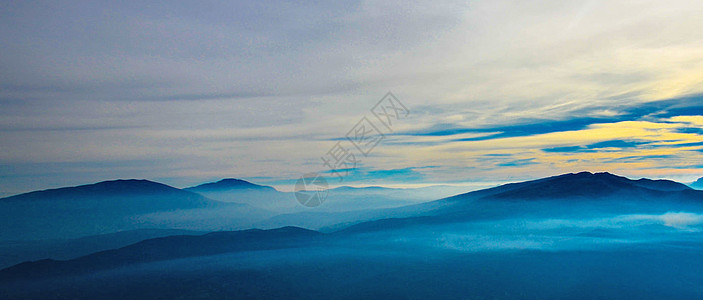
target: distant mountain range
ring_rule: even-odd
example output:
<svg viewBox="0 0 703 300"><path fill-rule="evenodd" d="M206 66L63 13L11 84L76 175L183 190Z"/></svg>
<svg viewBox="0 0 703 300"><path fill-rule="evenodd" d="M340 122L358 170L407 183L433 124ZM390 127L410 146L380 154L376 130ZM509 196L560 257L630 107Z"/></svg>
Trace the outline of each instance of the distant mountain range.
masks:
<svg viewBox="0 0 703 300"><path fill-rule="evenodd" d="M330 189L324 204L313 209L313 211L326 213L385 208L399 207L433 200L465 191L458 187L436 186L421 188L398 189L375 186L369 187L355 187L344 186ZM218 201L245 204L279 214L290 214L311 212L310 208L304 207L297 202L293 193L289 192L281 192L270 186L255 184L239 179L228 178L215 182L207 183L184 189Z"/></svg>
<svg viewBox="0 0 703 300"><path fill-rule="evenodd" d="M345 230L350 231L381 230L430 223L448 223L469 220L489 219L522 215L526 216L558 214L562 216L577 215L587 213L646 213L654 211L684 210L692 207L699 208L703 203L703 191L694 190L683 184L668 180L655 180L645 179L633 180L608 173L598 173L582 172L561 175L530 181L507 184L492 188L470 192L430 202L387 210L370 212L356 217L367 222L348 222ZM382 219L377 215L388 216Z"/></svg>
<svg viewBox="0 0 703 300"><path fill-rule="evenodd" d="M136 263L241 251L275 249L305 245L335 243L341 239L356 240L371 232L389 232L409 228L430 228L444 224L454 224L505 219L513 217L521 219L537 217L558 218L627 214L665 213L670 211L703 210L703 191L694 190L682 184L666 180L633 180L607 173L595 173L581 172L518 183L514 183L454 196L426 203L397 208L364 211L349 213L354 219L335 232L324 234L296 227L285 227L280 229L214 233L201 236L174 236L147 240L119 249L101 252L68 261L46 260L20 264L0 272L3 278L31 277L89 272L99 269L112 268ZM195 197L201 201L205 205L213 205L208 201ZM80 190L90 189L83 186Z"/></svg>
<svg viewBox="0 0 703 300"><path fill-rule="evenodd" d="M344 222L344 218L338 220L339 212L397 207L435 199L435 195L442 195L439 189L426 188L420 189L391 189L379 187L359 188L344 187L332 189L326 203L322 206L312 210L299 204L292 193L278 191L273 187L251 183L244 180L229 178L184 189L180 189L156 182L135 179L106 181L93 184L31 192L0 199L0 225L3 229L0 233L0 241L25 241L51 239L69 239L139 229L176 229L200 231L235 230L255 227L272 228L299 223L294 221L303 217L295 214L313 211L324 216L312 229ZM278 215L277 219L267 220Z"/></svg>

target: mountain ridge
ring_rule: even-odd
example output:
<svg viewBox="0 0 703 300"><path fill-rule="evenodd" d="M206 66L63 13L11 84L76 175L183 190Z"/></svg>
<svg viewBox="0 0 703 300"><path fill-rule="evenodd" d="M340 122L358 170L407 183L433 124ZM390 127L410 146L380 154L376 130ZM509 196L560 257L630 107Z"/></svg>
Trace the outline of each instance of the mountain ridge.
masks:
<svg viewBox="0 0 703 300"><path fill-rule="evenodd" d="M165 184L143 179L119 179L113 180L102 181L95 183L33 191L1 198L0 201L15 200L31 200L43 197L59 197L83 195L118 195L141 194L164 193L177 193L182 190Z"/></svg>
<svg viewBox="0 0 703 300"><path fill-rule="evenodd" d="M184 190L195 191L195 192L202 191L218 191L241 190L249 190L272 191L277 191L274 187L263 185L255 184L245 180L233 178L225 178L218 181L205 183L190 187L184 188Z"/></svg>
<svg viewBox="0 0 703 300"><path fill-rule="evenodd" d="M266 230L254 229L235 231L225 231L213 232L200 235L177 235L147 239L130 245L115 249L102 251L68 260L45 259L25 262L0 270L0 279L9 281L28 278L49 277L69 274L73 275L118 267L131 264L198 256L202 256L241 251L266 250L294 246L298 244L309 244L312 238L324 236L319 232L297 227L287 226L279 228Z"/></svg>
<svg viewBox="0 0 703 300"><path fill-rule="evenodd" d="M703 191L695 190L675 181L643 179L634 180L604 172L598 173L581 172L558 175L529 181L506 184L491 188L461 194L415 205L385 210L383 214L389 217L353 223L339 231L356 232L368 230L380 230L418 224L457 222L469 219L475 220L519 214L533 215L540 214L539 207L556 203L568 213L572 214L582 208L595 209L605 209L612 206L632 207L638 203L658 203L662 209L668 204L672 204L671 208L689 205L703 205ZM551 185L553 189L539 189ZM574 184L581 184L581 187L574 188ZM618 186L622 189L612 189Z"/></svg>
<svg viewBox="0 0 703 300"><path fill-rule="evenodd" d="M644 179L634 180L608 173L579 172L559 175L530 181L509 184L441 199L427 203L392 209L379 210L382 218L353 224L336 231L326 234L311 230L288 226L270 230L255 229L230 232L214 232L200 236L172 236L145 240L122 248L98 252L69 261L44 260L22 263L0 271L0 277L7 279L60 275L94 271L99 269L112 268L135 263L241 251L276 249L301 245L310 245L320 237L357 239L356 234L413 227L423 228L427 225L450 224L462 222L478 222L509 217L525 217L544 216L560 218L577 211L579 217L586 212L598 215L602 213L601 208L606 208L608 213L625 214L639 213L641 201L658 204L649 209L668 211L679 209L690 203L703 208L703 191L693 190L673 181ZM613 196L633 196L622 200L623 205L604 205L603 200ZM526 201L531 200L556 200L588 197L587 191L596 201ZM515 201L519 195L523 201ZM464 206L468 202L472 206ZM543 189L549 186L553 189Z"/></svg>
<svg viewBox="0 0 703 300"><path fill-rule="evenodd" d="M158 224L147 223L151 215L186 210L216 210L226 208L234 209L234 205L210 199L202 195L163 184L145 180L130 179L105 181L92 184L31 192L0 199L0 225L3 229L0 233L0 240L22 240L67 239L125 230L139 229L145 226L159 227Z"/></svg>
<svg viewBox="0 0 703 300"><path fill-rule="evenodd" d="M440 200L461 198L471 196L475 198L492 197L507 199L521 199L525 200L538 199L546 199L584 197L603 197L624 189L633 190L639 189L657 192L679 192L693 189L683 184L669 180L655 180L643 178L635 180L605 172L592 173L585 171L576 173L569 173L533 180L506 184L495 187L457 195Z"/></svg>
<svg viewBox="0 0 703 300"><path fill-rule="evenodd" d="M690 184L691 187L697 189L703 189L703 176L696 181Z"/></svg>

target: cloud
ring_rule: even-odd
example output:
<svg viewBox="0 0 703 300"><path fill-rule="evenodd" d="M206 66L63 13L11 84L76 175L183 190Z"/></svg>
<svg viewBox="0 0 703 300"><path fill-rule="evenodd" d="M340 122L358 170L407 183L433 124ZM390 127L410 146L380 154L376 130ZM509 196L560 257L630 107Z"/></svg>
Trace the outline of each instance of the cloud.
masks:
<svg viewBox="0 0 703 300"><path fill-rule="evenodd" d="M593 150L588 150L581 146L566 146L562 147L558 147L546 148L542 149L542 151L559 153L561 152L565 153L578 152L586 152L591 151Z"/></svg>
<svg viewBox="0 0 703 300"><path fill-rule="evenodd" d="M510 161L502 163L497 164L498 166L505 167L520 167L524 166L537 164L538 163L534 161L535 159L533 158L526 158L528 159L523 159Z"/></svg>
<svg viewBox="0 0 703 300"><path fill-rule="evenodd" d="M412 112L363 163L371 170L399 170L411 168L420 175L406 177L410 181L515 180L513 169L529 163L531 173L525 179L576 169L605 169L627 175L670 176L697 172L683 167L703 164L695 155L700 148L702 97L703 39L700 17L703 4L696 1L655 2L617 2L545 1L445 1L429 3L398 1L284 2L208 1L196 4L187 1L119 2L100 1L60 3L41 1L4 3L0 12L0 34L4 47L0 57L0 165L7 166L1 176L30 172L29 164L93 162L98 171L101 162L163 161L149 170L136 168L119 176L140 178L158 176L172 183L192 183L216 177L267 177L276 182L320 169L319 157L390 89ZM0 184L0 190L24 191L42 187L39 182L27 179ZM41 184L87 183L73 171L42 180ZM616 140L648 143L629 147L598 148L591 145ZM618 157L670 157L670 170L657 160L617 161ZM105 168L92 174L98 180L112 178L112 170ZM364 174L370 178L393 178L384 172ZM486 154L505 155L485 164ZM604 153L615 149L624 153Z"/></svg>
<svg viewBox="0 0 703 300"><path fill-rule="evenodd" d="M681 235L691 232L699 232L703 223L703 215L687 212L668 212L660 214L618 215L598 218L586 217L567 219L507 219L496 221L452 224L440 230L432 227L426 228L424 240L431 246L466 252L500 251L520 249L529 249L553 251L576 249L600 249L624 244L687 240L689 236ZM437 236L435 232L442 232ZM423 240L416 237L416 241Z"/></svg>
<svg viewBox="0 0 703 300"><path fill-rule="evenodd" d="M559 116L565 119L528 119L529 114L501 126L469 127L463 127L457 124L445 123L434 124L427 128L418 130L396 133L400 135L421 136L448 136L469 133L487 133L483 136L458 139L456 141L471 141L526 136L556 132L574 131L584 129L592 125L614 123L625 121L651 121L670 120L674 122L692 122L689 120L695 120L703 114L703 108L700 104L703 100L703 96L696 96L683 98L654 101L626 106L621 105L608 107L597 106L576 109L565 116ZM605 115L603 111L609 111Z"/></svg>
<svg viewBox="0 0 703 300"><path fill-rule="evenodd" d="M656 224L660 224L669 227L685 230L693 230L693 227L703 224L703 215L685 212L668 212L661 215L632 215L620 217L617 221L624 222L650 222Z"/></svg>
<svg viewBox="0 0 703 300"><path fill-rule="evenodd" d="M692 226L699 225L703 222L703 216L697 214L689 213L668 213L659 217L661 221L663 221L666 226L674 227L679 228Z"/></svg>
<svg viewBox="0 0 703 300"><path fill-rule="evenodd" d="M635 148L652 143L653 142L649 142L626 140L621 140L617 139L615 140L611 140L600 142L594 143L589 145L581 146L572 146L558 147L548 148L542 149L542 151L560 153L558 152L568 153L585 152L608 151L612 150L613 151L621 151L627 148Z"/></svg>

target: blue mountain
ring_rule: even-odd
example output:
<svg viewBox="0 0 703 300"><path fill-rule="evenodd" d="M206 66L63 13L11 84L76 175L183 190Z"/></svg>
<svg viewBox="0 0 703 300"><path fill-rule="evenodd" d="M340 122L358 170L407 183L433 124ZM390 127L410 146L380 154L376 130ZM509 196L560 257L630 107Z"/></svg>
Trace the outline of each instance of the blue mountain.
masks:
<svg viewBox="0 0 703 300"><path fill-rule="evenodd" d="M616 298L661 299L677 298L700 299L703 295L697 284L702 280L700 251L703 241L699 230L703 225L703 191L694 190L673 181L644 179L634 180L606 173L583 172L500 186L415 205L356 214L357 220L371 217L379 220L350 224L345 229L325 234L292 226L270 230L248 230L191 236L178 235L145 240L122 248L99 252L69 260L44 260L22 263L0 271L0 294L12 298L43 298L50 293L66 298L110 298L117 294L126 298L286 298L327 299L332 295L345 299L430 298L526 299L609 299Z"/></svg>
<svg viewBox="0 0 703 300"><path fill-rule="evenodd" d="M268 186L255 184L244 180L231 178L227 178L216 182L206 183L184 189L186 190L196 192L212 192L235 191L261 191L276 192L275 188Z"/></svg>
<svg viewBox="0 0 703 300"><path fill-rule="evenodd" d="M0 199L0 225L3 229L0 233L0 240L29 240L73 238L141 228L154 224L140 224L139 217L150 214L199 209L219 209L232 205L209 199L201 195L152 181L131 179L123 180L106 181L93 184L31 192Z"/></svg>
<svg viewBox="0 0 703 300"><path fill-rule="evenodd" d="M0 280L12 280L63 275L73 275L146 262L237 252L289 248L304 245L309 245L322 235L318 232L294 227L285 227L277 229L265 230L256 229L226 232L215 232L202 235L179 235L149 239L117 249L103 251L66 261L60 261L49 259L23 263L4 269L0 273Z"/></svg>
<svg viewBox="0 0 703 300"><path fill-rule="evenodd" d="M123 247L144 240L153 238L177 235L199 235L207 232L172 229L136 229L83 237L75 239L61 239L18 241L0 243L0 268L5 268L22 262L48 258L64 260L72 259L101 251Z"/></svg>
<svg viewBox="0 0 703 300"><path fill-rule="evenodd" d="M618 195L633 196L644 194L652 196L663 195L676 195L687 194L694 190L683 184L668 180L657 180L645 179L633 180L605 172L601 173L580 172L561 175L530 181L502 185L497 187L458 195L441 200L445 202L466 199L476 199L483 198L497 200L541 200L554 200L579 198L588 199L598 199L607 198Z"/></svg>
<svg viewBox="0 0 703 300"><path fill-rule="evenodd" d="M581 172L561 175L530 181L506 184L492 188L470 192L434 201L411 206L391 209L380 212L370 212L365 216L358 217L368 220L342 230L351 231L374 231L425 224L460 222L467 220L492 219L518 216L557 215L566 216L587 213L619 212L624 213L634 213L663 212L674 210L699 209L703 204L703 191L694 190L683 184L668 180L660 180L642 179L634 180L608 173L599 173ZM385 215L387 218L378 218L374 215Z"/></svg>
<svg viewBox="0 0 703 300"><path fill-rule="evenodd" d="M103 181L93 184L36 191L8 197L0 199L0 203L39 201L63 201L67 200L78 201L93 201L105 199L111 199L113 205L122 206L127 209L135 207L127 204L136 204L139 209L152 210L192 208L218 205L219 203L197 194L179 189L163 184L146 180L128 179L124 180ZM142 200L149 203L134 203ZM151 197L147 199L143 197Z"/></svg>
<svg viewBox="0 0 703 300"><path fill-rule="evenodd" d="M228 178L216 182L206 183L196 186L184 189L184 190L200 194L208 198L223 202L243 204L257 208L278 213L284 213L294 211L301 208L295 199L292 193L279 192L275 188L268 186L255 184L244 180Z"/></svg>
<svg viewBox="0 0 703 300"><path fill-rule="evenodd" d="M502 185L497 187L463 194L417 205L398 208L368 211L369 216L358 212L352 214L360 221L372 219L366 222L348 222L348 228L337 231L337 234L349 234L372 231L381 231L425 224L436 224L493 219L511 216L558 215L566 216L570 213L582 214L592 210L613 212L626 209L631 213L641 209L672 209L681 208L688 204L703 205L703 191L696 191L682 184L666 180L653 180L645 179L633 180L607 173L596 173L582 172L556 176L532 181ZM196 249L183 249L181 253L197 253ZM274 232L299 232L291 228ZM190 247L190 242L182 242L179 247ZM631 203L647 203L638 208ZM181 237L189 241L198 240L191 237ZM249 235L256 235L258 231L247 231ZM157 239L151 243L157 244L165 239ZM222 242L238 242L234 240L218 240ZM167 241L172 242L181 238L175 237ZM192 243L195 248L201 243ZM149 259L156 259L160 256L156 255Z"/></svg>

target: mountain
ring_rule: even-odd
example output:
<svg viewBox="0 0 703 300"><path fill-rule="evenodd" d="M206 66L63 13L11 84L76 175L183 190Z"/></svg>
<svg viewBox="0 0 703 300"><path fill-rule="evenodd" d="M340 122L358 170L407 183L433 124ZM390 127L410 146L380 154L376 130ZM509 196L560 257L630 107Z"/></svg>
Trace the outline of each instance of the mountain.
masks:
<svg viewBox="0 0 703 300"><path fill-rule="evenodd" d="M466 218L493 217L510 213L519 213L527 209L514 202L533 201L569 201L571 207L587 204L591 201L603 201L599 204L605 209L609 202L604 200L616 198L622 204L626 200L648 200L656 202L668 199L675 200L696 199L701 195L685 185L672 181L643 179L633 180L608 173L597 173L581 172L560 175L541 179L517 183L513 183L443 198L436 201L406 201L409 205L398 207L373 206L366 203L377 201L391 203L405 199L414 199L410 194L420 194L419 197L426 197L422 193L432 191L439 195L450 190L445 190L434 187L415 189L390 189L377 187L363 188L343 187L331 189L328 199L323 205L346 204L350 209L343 211L307 211L281 214L255 224L261 228L273 228L290 225L330 232L359 223L387 218L397 219L411 217L445 215L435 220L446 220L450 218ZM357 209L351 209L355 204ZM528 206L534 208L539 205Z"/></svg>
<svg viewBox="0 0 703 300"><path fill-rule="evenodd" d="M479 222L507 218L531 218L541 216L569 217L575 214L582 215L622 212L630 213L674 210L690 208L689 203L700 208L703 204L703 192L696 191L674 181L645 179L633 180L608 173L596 173L582 172L561 175L537 180L507 184L496 187L462 194L426 203L397 208L359 211L330 214L309 212L300 214L301 220L309 220L329 218L328 224L344 219L346 225L337 225L338 231L331 231L329 236L336 238L363 233L380 232L405 228L429 227L465 222ZM283 229L214 233L198 237L184 236L152 239L121 249L66 262L46 261L16 266L11 272L30 272L25 270L47 270L55 267L82 270L99 262L111 261L103 267L139 262L218 253L248 249L266 249L283 245L279 242L269 243L273 240L258 235L275 238L326 235L293 227ZM285 226L284 222L296 219L278 216L278 225ZM245 243L251 243L248 247L241 246ZM353 188L342 188L346 190L356 190ZM238 240L244 237L246 242Z"/></svg>
<svg viewBox="0 0 703 300"><path fill-rule="evenodd" d="M338 232L351 233L388 230L412 226L486 220L519 216L530 217L545 215L558 215L563 217L575 215L623 212L634 213L666 212L679 210L683 211L703 204L703 191L696 191L674 181L645 179L633 180L607 173L596 173L583 172L562 175L530 181L507 184L492 188L466 193L429 202L396 208L360 210L345 212L318 212L314 211L281 215L268 220L252 224L265 228L274 228L293 224L313 228L323 229L327 232ZM219 227L219 223L231 216L228 212L221 215L189 213L173 212L158 213L165 219L171 221L187 216L190 223L197 227L179 225L168 227L195 230L225 228L238 228L225 226ZM121 189L97 189L93 187L79 187L77 194L81 194L86 190L98 190L102 195L111 194L125 195ZM181 194L178 190L157 184L157 190ZM49 191L49 195L68 195L63 188L60 192ZM142 189L143 193L154 189ZM32 197L37 197L38 193L31 193ZM342 188L346 190L357 190L354 188ZM15 198L12 202L21 198Z"/></svg>
<svg viewBox="0 0 703 300"><path fill-rule="evenodd" d="M185 190L196 192L209 192L236 191L266 191L270 192L277 191L273 187L255 184L241 179L226 178L216 182L206 183L198 185L193 187L185 188Z"/></svg>
<svg viewBox="0 0 703 300"><path fill-rule="evenodd" d="M446 200L456 200L474 198L481 198L527 200L546 200L582 198L590 200L606 198L619 195L630 196L641 196L645 194L650 196L659 195L669 195L691 191L686 185L668 180L654 180L646 179L632 180L625 177L617 176L606 172L600 173L581 172L561 175L530 181L502 185L498 187L462 194L448 198Z"/></svg>
<svg viewBox="0 0 703 300"><path fill-rule="evenodd" d="M496 193L491 196L495 198L528 200L545 199L582 198L596 199L622 193L647 193L672 192L690 190L690 188L682 184L666 180L653 180L647 179L633 180L608 173L598 173L582 172L577 174L572 173L528 182L505 185L495 189Z"/></svg>
<svg viewBox="0 0 703 300"><path fill-rule="evenodd" d="M163 210L214 206L220 204L195 193L185 191L163 184L146 180L129 179L122 180L105 181L93 184L37 191L21 194L0 199L0 203L46 201L94 201L98 199L109 199L114 200L113 205L123 207L127 209ZM145 196L156 196L149 199L139 198ZM128 203L135 201L138 203ZM126 204L136 204L134 206Z"/></svg>
<svg viewBox="0 0 703 300"><path fill-rule="evenodd" d="M73 238L148 227L159 228L173 228L156 224L147 220L142 222L141 217L161 213L178 212L182 215L185 210L218 210L232 207L232 205L209 199L201 195L152 181L131 179L108 181L85 185L31 192L0 199L0 225L3 229L0 233L0 240L32 240Z"/></svg>
<svg viewBox="0 0 703 300"><path fill-rule="evenodd" d="M703 191L692 190L672 181L634 180L606 173L582 172L505 185L405 207L355 212L355 219L346 224L344 229L326 233L291 227L268 230L247 230L232 232L218 232L196 236L172 236L146 240L117 249L99 252L66 261L44 260L22 263L0 271L0 297L30 299L47 297L92 299L116 297L146 299L154 298L291 299L329 299L330 295L342 299L472 298L483 299L669 299L674 298L701 299L703 295L697 284L703 280L701 250L703 243Z"/></svg>
<svg viewBox="0 0 703 300"><path fill-rule="evenodd" d="M101 251L123 247L144 240L153 238L177 235L200 235L206 232L171 229L136 229L92 236L88 236L75 239L57 239L33 241L13 241L0 243L0 268L8 267L22 262L48 258L64 260L71 259Z"/></svg>
<svg viewBox="0 0 703 300"><path fill-rule="evenodd" d="M414 188L390 188L377 186L361 187L357 187L343 186L335 188L329 190L329 199L333 202L338 199L343 200L338 202L342 203L348 207L346 210L377 208L387 208L403 206L430 201L466 192L466 187L456 187L441 185ZM372 205L366 206L362 203L369 202L377 202Z"/></svg>
<svg viewBox="0 0 703 300"><path fill-rule="evenodd" d="M279 229L265 230L253 229L249 230L226 232L215 232L202 235L179 235L150 239L117 249L98 252L75 259L64 261L60 261L49 259L22 263L0 271L0 280L14 280L26 278L86 273L133 264L189 257L193 257L245 251L277 249L295 247L299 245L309 245L323 235L318 232L295 227L284 227Z"/></svg>
<svg viewBox="0 0 703 300"><path fill-rule="evenodd" d="M270 211L277 213L288 213L294 211L299 211L303 209L298 203L292 193L279 192L275 188L268 186L260 185L238 179L223 179L217 182L205 183L197 186L186 188L184 190L200 194L208 198L223 202L245 204L253 207Z"/></svg>
<svg viewBox="0 0 703 300"><path fill-rule="evenodd" d="M293 193L280 192L271 187L259 185L236 179L227 179L182 190L156 182L132 179L108 181L79 186L32 192L0 199L0 224L4 229L0 234L0 241L16 240L24 244L27 240L66 239L146 228L203 231L237 230L251 228L275 228L292 224L316 229L337 224L370 220L366 218L357 218L357 213L341 213L348 211L373 210L402 206L430 200L434 190L405 189L367 188L349 188L333 189L323 206L311 209L298 204ZM313 214L314 218L307 218L306 214ZM282 216L267 221L278 214ZM383 215L374 215L374 219Z"/></svg>
<svg viewBox="0 0 703 300"><path fill-rule="evenodd" d="M682 184L673 181L644 179L634 180L608 173L579 172L566 174L530 181L506 184L492 188L461 194L430 202L409 206L368 213L358 217L368 222L349 222L344 230L352 232L385 230L391 228L399 228L424 224L435 224L515 217L520 216L529 217L551 215L567 216L621 212L626 213L649 213L703 208L703 191L694 190ZM378 214L388 216L379 219Z"/></svg>
<svg viewBox="0 0 703 300"><path fill-rule="evenodd" d="M703 176L696 181L690 184L691 187L697 189L703 189Z"/></svg>
<svg viewBox="0 0 703 300"><path fill-rule="evenodd" d="M360 188L344 186L330 189L324 204L311 210L318 212L338 212L399 207L434 200L446 196L456 194L459 188L454 187L438 186L412 189L414 188L401 189L378 187L366 187ZM296 199L294 193L277 191L274 187L256 184L239 179L224 179L216 182L207 183L184 189L218 201L244 204L282 214L308 213L311 209L299 204Z"/></svg>

